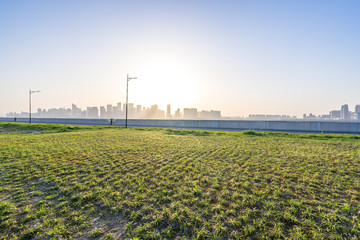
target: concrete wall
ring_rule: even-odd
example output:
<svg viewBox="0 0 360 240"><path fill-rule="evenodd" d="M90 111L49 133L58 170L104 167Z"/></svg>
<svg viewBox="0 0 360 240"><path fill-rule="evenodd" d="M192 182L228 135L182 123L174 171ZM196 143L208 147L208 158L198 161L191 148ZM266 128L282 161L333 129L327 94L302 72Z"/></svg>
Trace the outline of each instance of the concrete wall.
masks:
<svg viewBox="0 0 360 240"><path fill-rule="evenodd" d="M144 119L128 119L128 127L148 127L171 128L199 129L220 130L240 131L250 129L261 131L274 131L297 132L306 132L343 133L360 134L360 121L310 121L306 120L280 121L268 121L246 120L166 120ZM82 119L60 118L33 118L32 123L47 123L62 124L85 125L110 125L110 119ZM125 126L125 119L112 119L112 125L117 126ZM0 122L14 122L15 118L0 118ZM29 118L17 118L15 122L28 122Z"/></svg>

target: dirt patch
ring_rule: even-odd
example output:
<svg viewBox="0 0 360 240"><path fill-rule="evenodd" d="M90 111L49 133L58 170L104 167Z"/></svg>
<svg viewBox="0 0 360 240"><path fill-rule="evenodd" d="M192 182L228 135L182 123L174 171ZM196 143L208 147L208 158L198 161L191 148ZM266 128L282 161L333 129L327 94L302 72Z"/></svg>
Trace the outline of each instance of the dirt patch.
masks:
<svg viewBox="0 0 360 240"><path fill-rule="evenodd" d="M108 216L100 217L95 217L91 219L91 225L87 233L84 235L75 239L87 239L91 238L96 239L116 239L116 240L125 238L125 234L127 221L121 216L119 215L106 215Z"/></svg>
<svg viewBox="0 0 360 240"><path fill-rule="evenodd" d="M33 204L45 199L45 197L44 193L45 193L51 188L55 186L55 184L50 182L46 182L46 178L39 178L38 181L34 182L36 183L36 186L31 192L27 186L24 190L27 196L27 198ZM29 185L30 187L30 184Z"/></svg>

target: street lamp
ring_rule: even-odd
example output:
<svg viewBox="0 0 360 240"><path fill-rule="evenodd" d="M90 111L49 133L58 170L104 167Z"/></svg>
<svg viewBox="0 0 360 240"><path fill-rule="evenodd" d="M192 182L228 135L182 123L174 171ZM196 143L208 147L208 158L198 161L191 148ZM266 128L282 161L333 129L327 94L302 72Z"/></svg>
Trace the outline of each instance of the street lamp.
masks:
<svg viewBox="0 0 360 240"><path fill-rule="evenodd" d="M127 128L128 110L128 85L129 81L133 79L137 79L137 77L129 77L129 74L127 74L127 83L126 98L126 117L125 124L125 128Z"/></svg>
<svg viewBox="0 0 360 240"><path fill-rule="evenodd" d="M32 91L30 88L29 90L29 122L31 125L31 96L33 93L37 93L41 91Z"/></svg>

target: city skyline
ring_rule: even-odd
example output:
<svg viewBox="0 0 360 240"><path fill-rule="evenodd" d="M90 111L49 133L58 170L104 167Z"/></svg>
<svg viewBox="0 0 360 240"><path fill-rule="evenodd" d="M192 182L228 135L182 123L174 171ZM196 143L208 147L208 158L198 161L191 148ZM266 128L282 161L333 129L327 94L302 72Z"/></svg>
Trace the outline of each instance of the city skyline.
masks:
<svg viewBox="0 0 360 240"><path fill-rule="evenodd" d="M101 118L105 119L118 118L125 118L126 103L118 102L116 105L108 104L104 106L89 106L84 109L80 108L74 103L71 108L62 107L46 109L38 108L36 112L32 112L32 117L49 118ZM146 107L138 104L130 103L128 105L128 118L159 119L193 119L197 118L202 119L209 119L213 120L222 118L221 111L215 110L199 110L196 108L184 108L182 109L178 108L175 110L171 111L171 105L167 103L166 111L159 108L158 104L154 104L149 107ZM21 111L20 113L14 112L10 112L6 114L6 117L16 118L14 117L25 118L29 117L29 112Z"/></svg>
<svg viewBox="0 0 360 240"><path fill-rule="evenodd" d="M268 114L260 113L250 114L247 116L225 116L221 114L221 110L203 110L191 107L180 109L172 110L171 104L167 104L166 109L162 110L156 103L150 106L143 106L139 104L129 103L128 106L128 117L134 119L187 119L218 120L222 119L245 120L297 120L301 119L308 120L360 120L360 104L355 105L353 112L350 108L348 104L344 104L338 109L329 110L329 114L322 114L304 113L301 118L294 116L283 114ZM108 104L101 106L87 106L84 110L73 103L71 108L62 107L46 109L38 108L37 111L32 113L33 117L44 118L91 118L114 119L125 119L126 103L118 102L116 105ZM11 118L29 118L29 112L21 111L20 113L14 112L10 112L6 114L6 117Z"/></svg>
<svg viewBox="0 0 360 240"><path fill-rule="evenodd" d="M321 113L327 109L347 103L351 106L358 104L360 48L360 25L360 1L212 1L122 1L64 1L1 1L0 6L0 26L2 33L0 40L0 117L11 111L19 112L27 108L27 89L43 90L33 98L34 109L39 107L48 109L54 106L68 106L75 102L82 107L120 101L125 103L126 73L139 78L129 83L129 101L144 105L156 102L163 110L169 102L175 109L193 105L200 109L221 109L224 116L245 116L256 113L277 115L282 114L300 117L305 113Z"/></svg>

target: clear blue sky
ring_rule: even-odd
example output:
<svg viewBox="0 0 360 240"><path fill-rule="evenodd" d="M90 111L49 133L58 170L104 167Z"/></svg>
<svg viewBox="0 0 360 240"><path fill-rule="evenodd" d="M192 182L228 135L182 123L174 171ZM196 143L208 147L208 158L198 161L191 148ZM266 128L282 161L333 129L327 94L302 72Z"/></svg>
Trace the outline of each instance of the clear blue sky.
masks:
<svg viewBox="0 0 360 240"><path fill-rule="evenodd" d="M214 109L222 111L223 115L236 116L256 113L300 115L307 113L321 114L347 103L352 111L355 104L360 104L360 1L305 0L301 1L155 1L0 1L0 115L13 111L28 111L28 88L43 91L33 96L34 108L70 107L73 102L80 107L104 105L110 103L125 102L126 73L139 77L130 83L129 101L146 106L157 103L163 108L167 102L174 107L195 107L206 110Z"/></svg>

